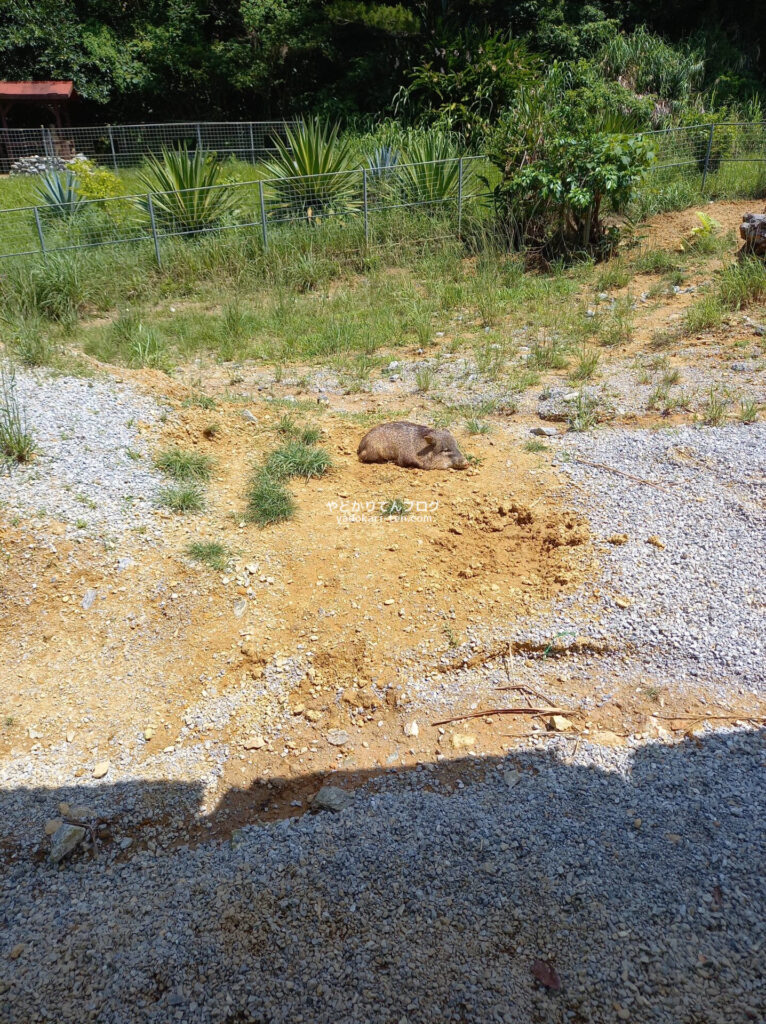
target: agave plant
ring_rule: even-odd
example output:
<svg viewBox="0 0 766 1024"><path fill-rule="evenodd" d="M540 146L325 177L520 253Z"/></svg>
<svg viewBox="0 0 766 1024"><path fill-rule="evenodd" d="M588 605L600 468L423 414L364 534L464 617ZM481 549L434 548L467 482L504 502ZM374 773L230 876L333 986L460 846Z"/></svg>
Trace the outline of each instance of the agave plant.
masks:
<svg viewBox="0 0 766 1024"><path fill-rule="evenodd" d="M404 202L414 204L440 203L458 196L460 185L460 160L453 141L442 133L434 131L411 140L407 147L404 161L398 165L396 175L397 184ZM464 166L463 191L468 187L466 179L471 163Z"/></svg>
<svg viewBox="0 0 766 1024"><path fill-rule="evenodd" d="M191 153L185 148L174 150L163 149L160 157L150 157L138 178L151 194L153 210L160 223L176 231L189 232L205 230L218 223L233 210L235 193L220 182L221 167L210 154L197 150ZM137 201L143 209L148 210L149 200L142 198Z"/></svg>
<svg viewBox="0 0 766 1024"><path fill-rule="evenodd" d="M35 190L35 194L43 213L51 217L60 218L71 218L81 210L84 202L78 191L76 175L68 169L63 176L54 172L47 172L41 176Z"/></svg>
<svg viewBox="0 0 766 1024"><path fill-rule="evenodd" d="M284 139L276 138L277 153L264 166L270 209L281 219L289 219L297 216L316 223L329 214L348 214L356 211L362 206L361 177L350 140L339 138L339 125L329 126L316 119L301 121L294 127L286 129Z"/></svg>

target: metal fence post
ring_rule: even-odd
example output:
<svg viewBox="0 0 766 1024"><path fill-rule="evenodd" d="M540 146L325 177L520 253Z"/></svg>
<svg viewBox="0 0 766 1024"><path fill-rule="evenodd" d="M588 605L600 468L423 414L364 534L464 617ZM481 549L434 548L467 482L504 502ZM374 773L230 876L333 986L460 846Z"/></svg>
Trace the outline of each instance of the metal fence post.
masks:
<svg viewBox="0 0 766 1024"><path fill-rule="evenodd" d="M255 153L255 149L253 131L253 126L252 122L249 122L249 135L250 141L251 161L254 165L256 161Z"/></svg>
<svg viewBox="0 0 766 1024"><path fill-rule="evenodd" d="M268 249L267 225L264 195L263 182L259 180L259 195L261 218L261 222L263 242L264 250Z"/></svg>
<svg viewBox="0 0 766 1024"><path fill-rule="evenodd" d="M365 243L367 246L369 243L369 228L368 205L368 189L367 168L362 168L363 182L363 199L364 221Z"/></svg>
<svg viewBox="0 0 766 1024"><path fill-rule="evenodd" d="M108 134L113 164L113 168L116 174L118 168L114 140L112 127L110 124L108 127Z"/></svg>
<svg viewBox="0 0 766 1024"><path fill-rule="evenodd" d="M38 206L33 209L38 234L43 257L45 258L47 254L46 249L42 225Z"/></svg>
<svg viewBox="0 0 766 1024"><path fill-rule="evenodd" d="M201 127L200 123L197 123L196 128L198 147L199 151L203 149L202 142Z"/></svg>
<svg viewBox="0 0 766 1024"><path fill-rule="evenodd" d="M156 260L159 267L162 266L161 256L153 203L151 194L147 194L147 202L154 244Z"/></svg>
<svg viewBox="0 0 766 1024"><path fill-rule="evenodd" d="M462 217L463 195L463 157L459 157L458 176L458 237L460 238L462 234Z"/></svg>
<svg viewBox="0 0 766 1024"><path fill-rule="evenodd" d="M711 153L713 141L715 125L713 123L710 127L708 142L703 171L701 190L704 192L707 177L708 173Z"/></svg>

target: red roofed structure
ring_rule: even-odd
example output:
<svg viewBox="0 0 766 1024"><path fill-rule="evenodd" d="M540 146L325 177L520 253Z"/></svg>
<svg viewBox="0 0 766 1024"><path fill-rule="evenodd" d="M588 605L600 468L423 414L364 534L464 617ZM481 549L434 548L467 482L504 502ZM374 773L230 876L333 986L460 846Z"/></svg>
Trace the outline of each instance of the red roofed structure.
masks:
<svg viewBox="0 0 766 1024"><path fill-rule="evenodd" d="M40 105L49 108L54 115L57 127L62 127L62 121L69 121L66 105L77 96L73 81L26 81L16 82L0 81L0 121L3 128L8 128L7 115L12 107L19 103Z"/></svg>

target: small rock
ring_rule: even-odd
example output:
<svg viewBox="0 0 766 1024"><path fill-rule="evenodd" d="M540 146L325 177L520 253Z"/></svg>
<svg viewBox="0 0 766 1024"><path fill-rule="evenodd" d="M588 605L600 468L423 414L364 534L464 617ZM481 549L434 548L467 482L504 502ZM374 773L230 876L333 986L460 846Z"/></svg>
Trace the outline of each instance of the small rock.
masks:
<svg viewBox="0 0 766 1024"><path fill-rule="evenodd" d="M44 829L46 835L51 836L60 828L63 823L62 818L54 818L46 821Z"/></svg>
<svg viewBox="0 0 766 1024"><path fill-rule="evenodd" d="M572 722L564 716L555 714L548 719L547 724L550 731L563 732L571 730L574 727Z"/></svg>
<svg viewBox="0 0 766 1024"><path fill-rule="evenodd" d="M626 609L632 605L632 601L629 597L623 596L617 596L614 603L618 607L622 609Z"/></svg>
<svg viewBox="0 0 766 1024"><path fill-rule="evenodd" d="M625 532L620 534L615 534L611 535L608 539L608 543L617 546L621 546L627 543L628 539L628 535Z"/></svg>
<svg viewBox="0 0 766 1024"><path fill-rule="evenodd" d="M328 743L334 746L345 746L350 740L349 734L344 730L336 729L332 729L327 732L325 737Z"/></svg>
<svg viewBox="0 0 766 1024"><path fill-rule="evenodd" d="M321 713L314 709L310 709L305 712L305 718L309 721L314 723L319 721L321 718Z"/></svg>
<svg viewBox="0 0 766 1024"><path fill-rule="evenodd" d="M11 950L9 954L10 959L14 960L18 959L21 954L24 950L24 944L19 943L14 946Z"/></svg>
<svg viewBox="0 0 766 1024"><path fill-rule="evenodd" d="M619 747L623 745L623 738L611 730L604 729L591 732L587 739L593 743L601 746L614 747Z"/></svg>
<svg viewBox="0 0 766 1024"><path fill-rule="evenodd" d="M90 588L85 594L82 601L82 609L88 611L93 604L96 598L97 594L97 590Z"/></svg>
<svg viewBox="0 0 766 1024"><path fill-rule="evenodd" d="M96 764L93 769L93 777L96 779L100 779L106 776L110 769L110 761L103 761Z"/></svg>
<svg viewBox="0 0 766 1024"><path fill-rule="evenodd" d="M75 731L70 729L66 733L66 742L71 744L74 740L75 736Z"/></svg>
<svg viewBox="0 0 766 1024"><path fill-rule="evenodd" d="M403 728L404 735L410 737L417 737L419 734L419 727L417 721L413 720L413 721L406 723Z"/></svg>
<svg viewBox="0 0 766 1024"><path fill-rule="evenodd" d="M265 745L265 740L263 736L259 734L255 734L244 741L243 746L245 750L253 750L262 749Z"/></svg>
<svg viewBox="0 0 766 1024"><path fill-rule="evenodd" d="M147 742L151 740L155 734L156 730L154 726L149 726L143 731L144 738Z"/></svg>
<svg viewBox="0 0 766 1024"><path fill-rule="evenodd" d="M666 545L664 541L656 534L648 537L646 542L660 549L665 549Z"/></svg>
<svg viewBox="0 0 766 1024"><path fill-rule="evenodd" d="M558 436L559 431L554 427L546 427L538 426L531 429L530 432L533 435L538 436L551 437Z"/></svg>
<svg viewBox="0 0 766 1024"><path fill-rule="evenodd" d="M242 419L249 423L257 423L257 418L248 410L246 409L242 411L241 416Z"/></svg>
<svg viewBox="0 0 766 1024"><path fill-rule="evenodd" d="M53 836L50 855L50 860L54 863L58 863L75 849L84 839L86 835L86 829L80 826L63 823Z"/></svg>
<svg viewBox="0 0 766 1024"><path fill-rule="evenodd" d="M469 734L455 733L451 735L451 743L454 748L458 749L471 747L475 745L476 741L476 736Z"/></svg>
<svg viewBox="0 0 766 1024"><path fill-rule="evenodd" d="M242 617L247 607L247 602L246 598L242 597L237 600L234 604L233 609L234 616L238 618Z"/></svg>
<svg viewBox="0 0 766 1024"><path fill-rule="evenodd" d="M330 785L326 785L321 788L315 796L312 805L315 809L332 811L334 812L341 811L351 803L353 797L348 792L338 787Z"/></svg>
<svg viewBox="0 0 766 1024"><path fill-rule="evenodd" d="M522 775L519 771L513 770L508 770L503 773L503 778L506 784L510 788L515 787L522 779Z"/></svg>

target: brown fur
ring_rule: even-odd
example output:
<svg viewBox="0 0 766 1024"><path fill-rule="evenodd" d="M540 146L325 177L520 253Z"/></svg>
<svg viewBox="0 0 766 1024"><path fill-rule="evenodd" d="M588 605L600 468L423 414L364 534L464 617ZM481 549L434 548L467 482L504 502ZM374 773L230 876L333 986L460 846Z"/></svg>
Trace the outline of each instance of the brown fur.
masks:
<svg viewBox="0 0 766 1024"><path fill-rule="evenodd" d="M379 424L362 437L357 452L360 461L367 463L392 462L403 467L427 470L446 469L465 469L468 463L450 432L404 421Z"/></svg>

